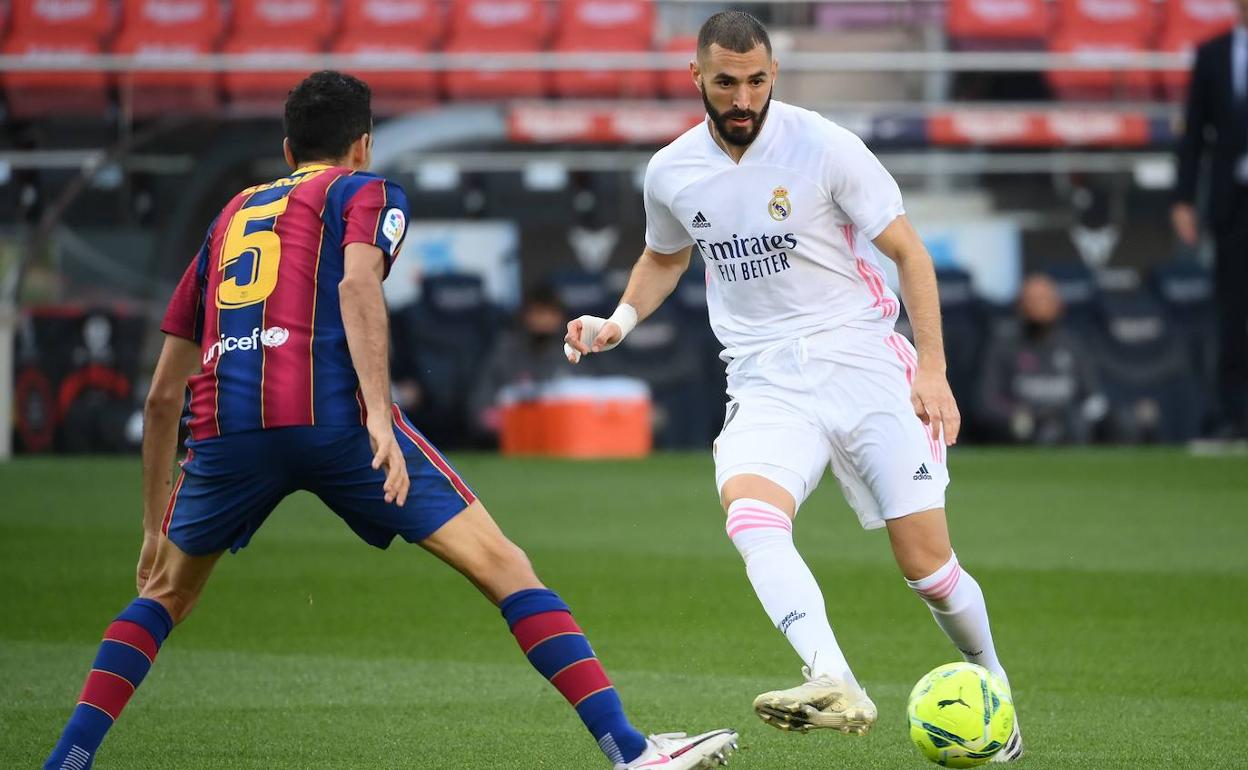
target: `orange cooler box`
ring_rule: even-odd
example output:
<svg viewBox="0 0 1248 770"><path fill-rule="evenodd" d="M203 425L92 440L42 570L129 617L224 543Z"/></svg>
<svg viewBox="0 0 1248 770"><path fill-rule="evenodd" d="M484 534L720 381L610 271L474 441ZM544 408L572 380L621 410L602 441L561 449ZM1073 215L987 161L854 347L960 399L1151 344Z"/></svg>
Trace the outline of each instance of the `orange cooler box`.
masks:
<svg viewBox="0 0 1248 770"><path fill-rule="evenodd" d="M503 453L509 455L537 455L574 458L635 458L647 456L652 448L652 411L649 390L644 382L629 378L570 378L549 383L535 390L503 391L500 445Z"/></svg>

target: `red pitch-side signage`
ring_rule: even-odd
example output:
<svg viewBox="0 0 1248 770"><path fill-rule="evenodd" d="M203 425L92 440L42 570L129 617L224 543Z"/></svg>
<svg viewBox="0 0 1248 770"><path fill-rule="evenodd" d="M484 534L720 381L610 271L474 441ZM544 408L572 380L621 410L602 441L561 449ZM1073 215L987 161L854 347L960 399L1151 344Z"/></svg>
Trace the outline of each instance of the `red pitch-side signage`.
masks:
<svg viewBox="0 0 1248 770"><path fill-rule="evenodd" d="M966 110L936 113L928 119L928 139L933 145L962 146L1062 147L1069 146L1100 146L1133 147L1147 146L1150 141L1150 126L1146 115L1140 114L1079 110L1039 111L1006 110L1002 111Z"/></svg>
<svg viewBox="0 0 1248 770"><path fill-rule="evenodd" d="M544 143L661 144L672 140L704 118L705 112L700 106L682 107L635 105L625 103L617 105L589 106L575 105L515 105L508 113L508 130L510 139L515 142Z"/></svg>

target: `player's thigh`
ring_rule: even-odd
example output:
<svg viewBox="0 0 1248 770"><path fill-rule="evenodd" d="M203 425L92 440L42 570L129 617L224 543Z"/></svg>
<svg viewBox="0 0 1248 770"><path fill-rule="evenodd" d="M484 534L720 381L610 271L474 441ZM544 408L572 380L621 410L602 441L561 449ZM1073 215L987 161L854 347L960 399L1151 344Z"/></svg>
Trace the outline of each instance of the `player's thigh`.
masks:
<svg viewBox="0 0 1248 770"><path fill-rule="evenodd" d="M904 379L868 375L847 379L838 390L841 402L838 411L840 422L831 432L832 468L849 504L853 507L863 527L869 529L882 528L887 521L918 512L945 507L945 492L949 479L943 445L931 439L930 434L914 412L909 400L909 387Z"/></svg>
<svg viewBox="0 0 1248 770"><path fill-rule="evenodd" d="M760 477L783 490L792 500L792 506L780 505L776 506L795 513L817 486L829 460L829 443L822 430L804 415L764 393L742 393L728 404L725 425L714 444L716 483L722 502L727 505L752 483L749 477Z"/></svg>
<svg viewBox="0 0 1248 770"><path fill-rule="evenodd" d="M162 525L162 533L183 552L192 556L206 556L228 549L236 551L245 546L277 505L293 488L284 464L279 459L280 431L253 431L197 441L188 442L188 451L173 489Z"/></svg>
<svg viewBox="0 0 1248 770"><path fill-rule="evenodd" d="M476 496L445 457L401 415L397 415L394 424L395 435L404 456L410 481L409 492L404 506L385 502L383 487L386 473L372 467L373 453L366 428L359 426L307 428L303 443L307 464L301 473L304 487L318 496L364 541L379 548L386 548L396 535L411 543L423 541L476 501Z"/></svg>

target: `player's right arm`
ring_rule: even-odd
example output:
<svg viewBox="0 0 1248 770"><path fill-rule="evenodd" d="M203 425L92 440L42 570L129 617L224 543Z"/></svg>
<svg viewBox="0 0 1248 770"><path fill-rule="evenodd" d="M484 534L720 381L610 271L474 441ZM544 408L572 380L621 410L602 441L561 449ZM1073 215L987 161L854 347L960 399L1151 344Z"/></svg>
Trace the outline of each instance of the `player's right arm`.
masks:
<svg viewBox="0 0 1248 770"><path fill-rule="evenodd" d="M213 233L218 222L213 219L198 252L187 267L173 292L160 327L166 336L145 401L142 449L142 492L144 537L136 573L136 588L141 593L148 579L161 535L161 525L172 494L171 470L177 451L177 437L189 378L201 370L201 343L203 329L206 275Z"/></svg>
<svg viewBox="0 0 1248 770"><path fill-rule="evenodd" d="M136 587L141 592L150 574L161 532L162 520L172 492L171 470L177 450L177 438L188 379L200 370L200 344L192 340L167 333L145 402L142 450L143 543L136 573Z"/></svg>
<svg viewBox="0 0 1248 770"><path fill-rule="evenodd" d="M589 316L582 316L569 322L567 331L565 352L572 363L578 363L582 354L608 350L617 345L636 324L653 313L674 290L690 263L692 247L686 247L672 254L661 253L647 246L635 265L619 306L611 318L605 319Z"/></svg>
<svg viewBox="0 0 1248 770"><path fill-rule="evenodd" d="M569 322L565 343L565 353L571 363L578 363L582 354L608 350L618 345L637 323L652 314L674 290L681 276L690 264L693 240L680 222L673 214L669 205L671 178L663 159L666 151L659 151L647 168L643 189L643 199L646 216L645 249L634 267L619 306L610 318L604 319L593 316L582 316Z"/></svg>
<svg viewBox="0 0 1248 770"><path fill-rule="evenodd" d="M344 276L338 287L341 312L349 350L367 412L367 427L374 450L373 468L385 470L384 494L386 502L404 505L410 483L403 455L397 443L391 423L389 367L389 350L388 317L381 285L389 262L381 249L371 243L353 242L344 247Z"/></svg>

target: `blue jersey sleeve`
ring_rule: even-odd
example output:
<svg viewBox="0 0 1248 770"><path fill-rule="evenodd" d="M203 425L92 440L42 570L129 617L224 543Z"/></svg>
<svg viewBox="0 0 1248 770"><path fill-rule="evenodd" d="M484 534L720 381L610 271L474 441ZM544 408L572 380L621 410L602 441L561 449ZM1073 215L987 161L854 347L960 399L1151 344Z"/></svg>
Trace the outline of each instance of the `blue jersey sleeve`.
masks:
<svg viewBox="0 0 1248 770"><path fill-rule="evenodd" d="M342 244L343 248L352 243L366 243L377 246L386 257L386 274L397 256L407 231L408 205L405 193L399 185L379 177L366 178L346 201L343 213L345 224Z"/></svg>

